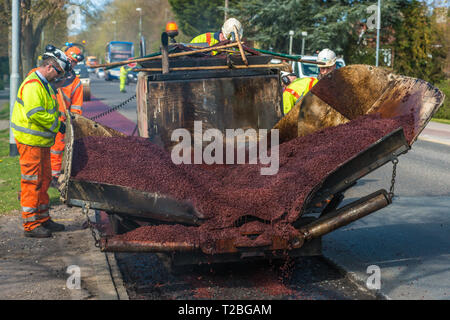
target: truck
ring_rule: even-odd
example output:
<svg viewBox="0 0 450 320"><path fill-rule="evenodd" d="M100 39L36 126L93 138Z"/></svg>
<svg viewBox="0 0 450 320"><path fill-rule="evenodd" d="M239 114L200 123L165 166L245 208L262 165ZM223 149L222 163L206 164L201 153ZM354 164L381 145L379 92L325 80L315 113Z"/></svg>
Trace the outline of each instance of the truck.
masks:
<svg viewBox="0 0 450 320"><path fill-rule="evenodd" d="M396 166L400 156L408 152L420 133L443 102L443 93L425 81L394 74L388 70L366 65L353 65L342 67L319 81L287 115L282 118L281 107L282 102L279 69L270 62L272 56L254 53L246 56L247 64L241 55L228 53L214 56L199 54L195 57L180 56L171 58L163 54L157 59L140 62L142 68L138 76L137 95L138 133L140 137L148 139L168 152L173 149L172 133L179 128L187 129L194 139L196 121L201 121L206 128L214 128L224 133L228 129L244 128L278 130L280 147L293 142L317 138L330 130L357 123L361 117L376 117L377 121L407 119L409 124L403 128L400 122L391 130L357 152L348 156L320 175L299 203L290 205L289 211L277 218L265 218L264 211L243 212L230 233L224 231L221 236L198 242L178 234L177 240L149 238L130 240L125 235L145 227L149 230L165 228L166 232L176 234L178 230L189 230L189 234L197 234L197 230L207 231L208 219L214 219L225 213L217 212L207 217L195 204L177 199L177 195L165 193L158 190L151 192L117 184L76 179L72 175L75 142L86 137L124 137L121 133L81 116L68 114L63 173L60 178L61 199L66 205L82 207L84 211L95 210L106 212L114 229L113 235L103 235L97 242L101 250L109 252L149 252L166 255L173 266L261 259L281 259L287 255L292 257L320 255L322 236L391 204L393 200L393 184L389 190L381 189L343 206L344 192L354 186L358 180L380 167L391 162ZM350 133L347 139L329 145L325 157L333 157L346 141L355 140ZM270 231L280 221L292 231L286 237ZM290 196L297 197L296 190L287 188L285 192ZM249 201L254 198L244 191L240 196L244 202L246 195ZM176 44L173 50L193 50ZM275 203L282 200L269 198L264 201ZM225 167L223 173L225 178L231 168ZM222 208L221 200L217 200L217 208ZM287 157L295 159L295 152ZM233 202L224 204L233 208Z"/></svg>

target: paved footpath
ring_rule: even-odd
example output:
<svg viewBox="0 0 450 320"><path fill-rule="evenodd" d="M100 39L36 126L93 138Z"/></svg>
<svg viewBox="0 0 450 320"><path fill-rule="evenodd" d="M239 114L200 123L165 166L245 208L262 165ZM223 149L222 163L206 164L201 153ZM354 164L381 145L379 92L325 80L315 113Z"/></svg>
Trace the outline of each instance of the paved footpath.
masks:
<svg viewBox="0 0 450 320"><path fill-rule="evenodd" d="M448 124L439 123L431 121L430 121L422 132L419 137L419 139L432 142L448 145L450 146L450 125Z"/></svg>

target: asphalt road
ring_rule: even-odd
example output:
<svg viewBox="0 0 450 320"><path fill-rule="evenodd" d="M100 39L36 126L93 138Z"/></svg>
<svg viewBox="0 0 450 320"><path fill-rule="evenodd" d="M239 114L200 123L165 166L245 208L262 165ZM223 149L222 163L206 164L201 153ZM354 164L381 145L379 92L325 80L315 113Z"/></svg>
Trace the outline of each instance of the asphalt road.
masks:
<svg viewBox="0 0 450 320"><path fill-rule="evenodd" d="M436 143L423 140L419 138L409 152L399 158L396 180L394 202L388 207L328 235L324 237L324 255L338 265L363 286L368 278L367 267L373 265L379 266L381 270L381 288L375 292L388 298L397 299L450 299L450 211L450 146L442 143ZM292 274L282 291L276 298L298 298L304 293L304 297L334 299L369 298L373 296L358 289L333 267L320 258L296 260ZM190 282L176 277L169 281L164 272L158 273L159 280L154 280L152 271L139 276L125 270L139 270L144 272L149 265L156 266L157 256L127 255L117 255L119 264L124 272L124 279L131 293L129 297L140 298L155 298L155 288L144 281L155 281L159 284L166 282L161 287L166 297L199 297L199 295L190 295L176 286L168 286L168 283L181 283L191 289L186 283L195 283L199 285L199 281ZM253 282L249 284L246 273L232 268L234 277L241 285L234 291L228 291L219 283L231 275L218 271L204 272L197 270L195 274L198 279L208 280L199 286L206 289L206 296L226 299L244 297L246 292L252 297L261 297L261 288ZM382 188L389 190L392 173L392 165L388 164L359 180L357 185L346 192L344 204ZM92 84L92 94L110 107L126 99L135 89L135 85L127 86L128 94L120 94L118 81L112 83L102 80L94 80ZM134 101L119 111L132 122L136 122L136 105ZM262 274L267 269L262 265ZM213 279L222 279L217 283ZM317 274L310 270L318 270Z"/></svg>

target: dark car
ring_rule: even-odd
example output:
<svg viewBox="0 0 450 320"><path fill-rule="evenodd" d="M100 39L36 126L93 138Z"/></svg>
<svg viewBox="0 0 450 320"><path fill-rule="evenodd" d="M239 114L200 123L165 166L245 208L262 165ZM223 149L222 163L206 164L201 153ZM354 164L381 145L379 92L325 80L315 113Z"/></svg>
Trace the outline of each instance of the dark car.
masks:
<svg viewBox="0 0 450 320"><path fill-rule="evenodd" d="M130 72L129 70L127 77L127 81L130 82L137 83L138 77L138 72L131 70Z"/></svg>

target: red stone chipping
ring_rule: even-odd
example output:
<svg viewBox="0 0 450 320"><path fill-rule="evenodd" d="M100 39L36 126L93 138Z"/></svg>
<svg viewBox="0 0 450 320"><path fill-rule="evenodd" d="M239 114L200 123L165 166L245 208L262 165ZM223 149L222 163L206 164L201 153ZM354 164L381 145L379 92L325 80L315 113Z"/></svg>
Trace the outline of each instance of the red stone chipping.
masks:
<svg viewBox="0 0 450 320"><path fill-rule="evenodd" d="M164 242L185 241L203 246L214 243L218 239L233 239L234 243L244 246L261 245L269 242L273 234L286 239L298 232L290 225L298 218L306 198L316 185L337 168L377 141L403 125L408 143L412 138L413 118L406 116L389 119L381 119L379 115L367 115L340 126L328 128L310 135L294 139L280 145L280 171L274 176L264 176L260 174L261 165L210 165L206 171L203 165L174 165L171 160L170 153L156 146L146 139L133 137L119 138L86 137L75 142L72 174L75 179L125 186L145 191L166 194L176 199L190 201L197 210L209 218L201 227L188 227L181 225L146 226L116 237L126 240L144 240ZM253 240L240 233L251 232L253 228L262 234ZM259 218L259 222L246 226L247 219L251 216Z"/></svg>

